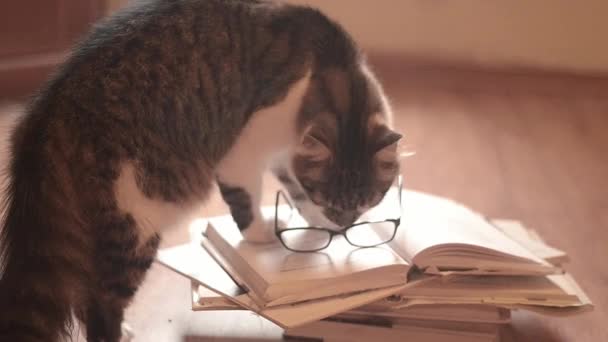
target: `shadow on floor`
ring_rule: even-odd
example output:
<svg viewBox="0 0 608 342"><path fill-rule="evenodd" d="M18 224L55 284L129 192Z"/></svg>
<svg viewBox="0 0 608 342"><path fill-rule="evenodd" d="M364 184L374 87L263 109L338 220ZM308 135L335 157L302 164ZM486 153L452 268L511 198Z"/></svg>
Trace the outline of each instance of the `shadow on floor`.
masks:
<svg viewBox="0 0 608 342"><path fill-rule="evenodd" d="M276 342L276 339L253 338L241 337L228 337L194 336L184 336L183 342ZM302 338L291 337L287 337L283 339L283 341L294 342L322 342L322 339Z"/></svg>

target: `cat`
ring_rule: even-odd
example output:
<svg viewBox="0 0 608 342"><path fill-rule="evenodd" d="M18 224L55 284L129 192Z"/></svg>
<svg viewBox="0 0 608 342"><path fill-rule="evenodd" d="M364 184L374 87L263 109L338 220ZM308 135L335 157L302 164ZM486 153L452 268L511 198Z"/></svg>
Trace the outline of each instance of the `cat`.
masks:
<svg viewBox="0 0 608 342"><path fill-rule="evenodd" d="M98 23L28 105L12 135L0 241L0 341L56 341L68 334L74 317L84 324L88 341L119 341L125 311L154 259L163 230L195 215L216 183L245 239L258 244L273 239L268 221L259 210L263 171L270 169L283 184L306 219L316 224L335 228L353 223L360 214L380 201L399 173L397 145L402 136L392 129L391 110L383 90L352 38L342 27L314 8L252 0L148 0L134 5Z"/></svg>

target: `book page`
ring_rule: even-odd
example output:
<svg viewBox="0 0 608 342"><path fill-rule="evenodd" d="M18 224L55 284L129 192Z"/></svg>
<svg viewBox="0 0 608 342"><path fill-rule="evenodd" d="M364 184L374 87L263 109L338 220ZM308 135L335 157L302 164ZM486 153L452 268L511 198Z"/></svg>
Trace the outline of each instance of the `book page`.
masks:
<svg viewBox="0 0 608 342"><path fill-rule="evenodd" d="M251 297L240 288L229 273L225 270L201 247L202 253L208 256L197 260L200 268L214 270L208 277L198 277L199 281L203 280L202 284L193 280L192 301L192 310L210 310L213 306L208 303L200 303L201 295L210 291L199 292L198 286L202 286L224 297L240 307L257 313L284 328L293 327L311 322L379 300L401 291L410 285L402 285L367 291L355 294L335 296L331 298L309 301L296 304L279 306L271 308L260 308ZM178 248L185 249L187 245L183 245L167 250L163 250L163 263L180 274L189 274L189 268L183 258L168 258L169 253L173 254ZM218 301L214 304L223 306L222 301ZM238 309L234 307L224 306L230 309ZM187 248L196 248L190 244Z"/></svg>
<svg viewBox="0 0 608 342"><path fill-rule="evenodd" d="M547 264L546 262L532 253L487 222L483 216L453 201L439 197L414 191L404 191L403 198L403 213L401 225L394 240L390 246L404 258L412 262L418 254L430 248L445 245L447 251L452 246L461 254L470 251L479 253L471 255L477 258L484 253L488 254L488 250L496 251L496 255L503 253L516 258L532 261L541 264Z"/></svg>
<svg viewBox="0 0 608 342"><path fill-rule="evenodd" d="M440 327L425 327L413 325L403 325L392 327L386 327L364 324L358 324L324 320L287 330L285 336L318 339L325 341L336 341L363 342L376 341L391 342L414 341L437 342L449 341L454 342L485 342L496 341L497 333L487 333L472 331L464 331L452 329L443 329Z"/></svg>
<svg viewBox="0 0 608 342"><path fill-rule="evenodd" d="M242 308L256 312L284 328L292 327L311 322L376 301L380 300L403 290L408 285L403 285L368 291L362 293L335 297L321 300L311 301L293 305L286 305L262 310L249 296L245 291L241 289L228 273L199 245L189 243L173 247L159 250L157 260L162 265L174 271L191 279L194 283L193 287L196 288L191 295L193 310L200 310L211 309L203 304L199 303L198 286L203 286L209 290L218 294L231 301Z"/></svg>
<svg viewBox="0 0 608 342"><path fill-rule="evenodd" d="M341 236L335 236L328 247L318 252L310 253L303 253L293 252L285 248L278 240L273 243L265 244L250 243L244 240L231 216L223 216L209 219L211 226L207 229L212 229L220 235L229 245L233 246L240 259L245 262L266 282L270 284L295 282L314 279L327 279L352 274L356 272L386 267L393 265L399 265L405 268L410 265L388 246L384 245L372 248L359 248L351 245ZM296 213L292 213L291 217L288 221L288 227L296 227L307 226L306 222ZM262 209L268 217L274 217L274 208L266 207Z"/></svg>
<svg viewBox="0 0 608 342"><path fill-rule="evenodd" d="M414 305L429 304L482 304L511 305L515 304L554 307L577 307L591 304L588 298L569 274L562 275L532 276L523 277L519 276L497 276L487 277L455 275L440 277L430 277L425 283L420 282L409 287L389 302L385 301L386 305L390 305L394 308L402 308Z"/></svg>
<svg viewBox="0 0 608 342"><path fill-rule="evenodd" d="M404 285L382 289L367 291L362 293L319 300L290 305L285 305L272 308L262 309L256 309L252 311L284 328L296 327L305 324L323 319L328 317L384 298L402 290ZM202 311L217 310L251 310L249 306L252 300L245 295L237 298L226 298L234 301L234 305L226 305L217 300L214 305L207 301L201 295L200 289L201 285L193 282L192 287L192 309L195 311Z"/></svg>
<svg viewBox="0 0 608 342"><path fill-rule="evenodd" d="M397 310L382 304L382 302L377 302L349 311L350 314L365 316L385 317L390 319L407 318L430 320L457 321L466 322L505 323L510 322L510 311L489 305L477 304L467 304L463 305L453 304L430 304L410 306Z"/></svg>
<svg viewBox="0 0 608 342"><path fill-rule="evenodd" d="M214 311L237 310L245 310L248 309L219 294L208 289L194 280L191 280L192 300L192 311Z"/></svg>
<svg viewBox="0 0 608 342"><path fill-rule="evenodd" d="M490 277L461 275L454 274L449 276L438 277L431 281L424 282L424 286L414 286L400 294L407 298L422 297L451 297L492 298L525 298L545 302L552 299L564 300L570 302L578 301L573 290L567 287L563 275L537 276L494 276Z"/></svg>
<svg viewBox="0 0 608 342"><path fill-rule="evenodd" d="M214 260L200 245L195 242L185 244L159 250L157 254L156 261L160 264L198 283L203 284L212 291L225 297L235 298L241 296L246 295L245 291L237 285L234 281Z"/></svg>
<svg viewBox="0 0 608 342"><path fill-rule="evenodd" d="M498 219L492 219L491 223L508 236L519 243L534 254L554 265L558 266L569 261L569 257L565 252L550 246L545 243L536 232L523 226L520 222L512 220Z"/></svg>

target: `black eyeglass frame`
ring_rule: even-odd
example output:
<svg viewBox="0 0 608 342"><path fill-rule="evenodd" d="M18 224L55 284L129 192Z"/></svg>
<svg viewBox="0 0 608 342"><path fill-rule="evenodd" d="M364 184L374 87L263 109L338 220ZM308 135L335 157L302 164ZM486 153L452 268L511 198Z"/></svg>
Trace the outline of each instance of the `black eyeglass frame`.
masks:
<svg viewBox="0 0 608 342"><path fill-rule="evenodd" d="M320 251L328 247L336 235L342 235L348 243L356 247L363 248L373 248L390 242L395 238L397 230L401 222L402 202L402 178L400 174L398 177L398 191L400 215L399 218L393 219L387 219L379 221L362 221L336 231L328 228L312 226L308 227L280 228L278 226L278 210L280 197L282 197L289 206L291 213L295 209L288 197L284 194L282 190L277 191L275 202L275 217L274 221L275 227L275 234L281 243L287 250L298 253L312 253ZM372 224L385 223L390 221L394 226L393 232L390 239L373 245L359 245L350 241L346 233L351 228L367 224ZM296 230L305 231L321 231L329 233L329 238L327 243L320 248L308 250L300 250L291 248L285 243L281 237L281 233L288 231L298 231Z"/></svg>

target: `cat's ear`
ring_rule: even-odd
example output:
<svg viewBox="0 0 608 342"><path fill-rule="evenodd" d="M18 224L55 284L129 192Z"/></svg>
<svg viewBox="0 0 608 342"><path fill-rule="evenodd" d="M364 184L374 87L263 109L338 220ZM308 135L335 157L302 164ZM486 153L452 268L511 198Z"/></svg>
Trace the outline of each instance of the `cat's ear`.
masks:
<svg viewBox="0 0 608 342"><path fill-rule="evenodd" d="M323 160L328 158L331 153L329 148L323 140L313 134L309 128L303 135L300 142L299 141L298 152L299 154L308 156L311 160Z"/></svg>
<svg viewBox="0 0 608 342"><path fill-rule="evenodd" d="M375 152L376 157L381 160L391 160L397 158L397 150L399 142L403 136L401 134L391 130L387 129L378 139L375 146L376 149Z"/></svg>

